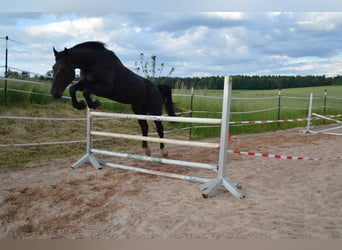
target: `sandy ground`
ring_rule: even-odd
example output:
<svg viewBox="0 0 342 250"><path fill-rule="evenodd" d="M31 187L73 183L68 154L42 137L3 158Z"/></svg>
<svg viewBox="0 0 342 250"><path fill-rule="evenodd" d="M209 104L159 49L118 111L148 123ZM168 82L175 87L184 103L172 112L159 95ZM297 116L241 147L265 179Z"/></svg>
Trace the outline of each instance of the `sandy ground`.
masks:
<svg viewBox="0 0 342 250"><path fill-rule="evenodd" d="M97 170L87 163L76 171L69 168L79 157L27 164L22 170L1 170L0 175L0 238L89 238L110 239L123 238L146 239L198 239L342 239L342 168L340 136L303 134L297 129L292 130L250 135L233 136L228 148L250 151L299 156L324 157L323 161L299 161L270 159L230 154L228 158L227 175L229 179L242 185L242 190L247 196L243 199L237 199L224 188L220 188L214 197L204 199L197 183L124 171L108 168ZM205 149L169 146L170 158L196 161L217 163L218 151ZM105 158L109 161L164 170L207 178L212 178L217 174L213 171L183 168L116 158ZM154 156L159 152L154 148Z"/></svg>

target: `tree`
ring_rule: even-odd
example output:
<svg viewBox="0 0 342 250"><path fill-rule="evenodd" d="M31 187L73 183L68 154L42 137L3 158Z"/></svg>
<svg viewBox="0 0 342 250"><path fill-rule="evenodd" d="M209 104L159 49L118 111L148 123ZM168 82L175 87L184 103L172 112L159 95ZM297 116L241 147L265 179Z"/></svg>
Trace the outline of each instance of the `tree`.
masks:
<svg viewBox="0 0 342 250"><path fill-rule="evenodd" d="M161 77L162 72L166 64L162 63L160 63L157 67L157 56L152 54L150 63L146 61L144 57L144 53L140 53L140 62L135 62L135 69L137 74L141 74L152 81L154 83L155 79ZM167 77L170 77L173 72L175 71L175 67L171 67L168 73ZM159 73L158 74L158 75L155 74Z"/></svg>
<svg viewBox="0 0 342 250"><path fill-rule="evenodd" d="M11 71L9 68L7 72L7 77L10 78L19 78L19 73L15 71Z"/></svg>
<svg viewBox="0 0 342 250"><path fill-rule="evenodd" d="M53 78L53 70L49 70L46 72L46 76L50 78Z"/></svg>
<svg viewBox="0 0 342 250"><path fill-rule="evenodd" d="M24 79L30 78L30 73L27 71L22 71L20 76L23 80Z"/></svg>

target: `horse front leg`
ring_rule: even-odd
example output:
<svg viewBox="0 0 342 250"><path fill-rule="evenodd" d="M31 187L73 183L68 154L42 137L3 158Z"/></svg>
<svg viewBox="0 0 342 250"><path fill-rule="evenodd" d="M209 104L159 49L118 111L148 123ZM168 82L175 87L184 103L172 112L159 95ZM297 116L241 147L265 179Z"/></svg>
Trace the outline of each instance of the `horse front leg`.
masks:
<svg viewBox="0 0 342 250"><path fill-rule="evenodd" d="M138 122L141 128L142 134L144 136L148 136L148 124L146 120L138 120ZM142 141L142 147L146 155L150 156L151 155L151 151L148 147L148 145L146 141Z"/></svg>
<svg viewBox="0 0 342 250"><path fill-rule="evenodd" d="M91 93L92 94L90 90L86 88L84 88L83 91L83 96L85 97L87 104L89 108L96 109L101 106L101 102L97 100L93 101L91 97Z"/></svg>
<svg viewBox="0 0 342 250"><path fill-rule="evenodd" d="M161 121L155 121L155 123L159 137L162 138L164 138L164 129ZM165 148L165 147L164 143L160 143L160 153L162 157L166 157L168 156L168 152Z"/></svg>
<svg viewBox="0 0 342 250"><path fill-rule="evenodd" d="M84 101L83 100L79 101L77 100L76 96L76 92L79 91L83 91L83 86L80 81L79 83L72 85L69 89L70 97L71 95L72 105L73 107L79 110L85 109L86 107L86 105Z"/></svg>

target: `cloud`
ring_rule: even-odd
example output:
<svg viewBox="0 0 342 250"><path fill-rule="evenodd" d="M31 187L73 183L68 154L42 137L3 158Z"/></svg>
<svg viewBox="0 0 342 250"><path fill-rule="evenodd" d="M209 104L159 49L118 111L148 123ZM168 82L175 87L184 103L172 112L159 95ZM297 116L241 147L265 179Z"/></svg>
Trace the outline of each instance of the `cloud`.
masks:
<svg viewBox="0 0 342 250"><path fill-rule="evenodd" d="M75 38L80 37L84 38L93 36L93 34L98 32L102 30L104 23L102 18L98 17L93 17L91 18L85 18L74 20L68 20L40 25L35 25L27 28L26 30L29 35L37 37L43 37L45 36L55 38L66 37L70 37Z"/></svg>
<svg viewBox="0 0 342 250"><path fill-rule="evenodd" d="M146 1L134 0L125 1L119 0L97 0L96 2L79 0L68 0L50 1L32 0L28 1L16 0L10 0L4 5L0 11L11 12L68 12L79 13L99 11L103 12L114 11L118 12L123 11L138 12L136 11L152 12L181 11L185 12L214 11L242 11L246 12L284 11L342 11L342 4L340 1L332 0L319 1L305 0L300 1L296 0L279 1L269 0L241 0L237 1L231 0L202 0L190 1L178 0L170 1L150 0Z"/></svg>
<svg viewBox="0 0 342 250"><path fill-rule="evenodd" d="M297 25L303 30L309 31L328 32L332 32L341 31L342 29L342 13L326 12L322 12L320 13L305 13L301 15L298 16Z"/></svg>
<svg viewBox="0 0 342 250"><path fill-rule="evenodd" d="M244 20L248 18L248 17L247 13L241 12L208 12L203 14L209 17L217 17L223 20Z"/></svg>
<svg viewBox="0 0 342 250"><path fill-rule="evenodd" d="M215 75L234 74L323 74L332 75L341 73L342 49L340 45L342 41L339 35L342 31L342 12L325 13L291 12L134 12L76 13L28 13L0 15L0 20L9 20L5 25L0 23L0 32L9 36L14 40L20 41L26 45L10 43L10 62L13 67L22 68L30 71L44 73L51 68L54 60L51 50L52 46L61 49L89 40L99 40L105 42L108 48L114 51L125 65L132 68L142 52L147 60L152 55L157 55L157 61L165 63L165 73L169 67L175 67L175 76ZM0 41L0 51L4 51L4 44Z"/></svg>

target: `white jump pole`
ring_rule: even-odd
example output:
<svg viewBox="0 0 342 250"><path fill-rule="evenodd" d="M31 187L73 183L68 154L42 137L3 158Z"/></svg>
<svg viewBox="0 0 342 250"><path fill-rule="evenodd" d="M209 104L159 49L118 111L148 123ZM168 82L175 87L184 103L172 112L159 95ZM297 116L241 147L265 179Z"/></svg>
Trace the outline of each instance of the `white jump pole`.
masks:
<svg viewBox="0 0 342 250"><path fill-rule="evenodd" d="M311 93L310 96L309 106L308 115L307 123L307 127L306 131L303 132L305 133L310 133L310 128L312 113L313 97L313 93Z"/></svg>
<svg viewBox="0 0 342 250"><path fill-rule="evenodd" d="M228 138L230 118L231 95L232 89L232 77L227 75L224 79L224 92L223 97L224 95L222 106L222 114L221 133L220 140L219 163L218 174L216 178L202 185L201 185L200 189L203 190L203 196L206 198L212 196L218 188L222 185L236 197L239 198L243 198L245 195L238 189L236 184L230 182L226 176L227 153L228 145Z"/></svg>
<svg viewBox="0 0 342 250"><path fill-rule="evenodd" d="M180 140L168 139L164 138L148 137L144 136L132 135L113 133L96 131L91 131L91 135L94 135L108 137L123 139L138 140L143 141L156 142L168 144L173 144L187 146L199 147L212 148L216 149L220 147L220 144L216 143L204 142L188 141Z"/></svg>
<svg viewBox="0 0 342 250"><path fill-rule="evenodd" d="M309 108L308 115L307 124L307 128L305 132L304 130L304 133L308 133L321 134L326 133L324 134L338 135L342 135L341 133L333 133L329 131L336 130L342 128L342 126L334 127L335 128L330 128L318 131L314 131L310 130L310 126L312 118L312 116L317 117L321 119L325 119L331 121L341 124L342 122L336 119L331 118L323 115L320 115L316 113L312 112L313 108L313 93L311 93L310 96Z"/></svg>
<svg viewBox="0 0 342 250"><path fill-rule="evenodd" d="M83 164L88 161L97 169L102 169L102 166L103 162L96 158L97 157L93 155L91 151L92 145L92 139L91 135L92 125L92 118L90 114L91 111L88 107L87 110L87 126L86 145L86 154L80 159L72 165L72 168L75 169L79 167Z"/></svg>
<svg viewBox="0 0 342 250"><path fill-rule="evenodd" d="M189 123L196 123L215 124L221 124L221 119L209 118L201 118L187 117L161 116L145 115L127 114L115 113L99 112L91 111L91 115L94 116L106 117L113 118L134 119L146 120L159 121L178 122Z"/></svg>
<svg viewBox="0 0 342 250"><path fill-rule="evenodd" d="M342 126L337 126L339 127L336 127L325 129L318 131L309 131L309 132L317 134L323 134L338 135L342 135L341 133L337 133L329 132L334 130L341 129L342 127ZM311 115L319 118L324 119L335 122L339 124L341 124L342 122L336 119L334 119L330 117L325 116L314 113Z"/></svg>
<svg viewBox="0 0 342 250"><path fill-rule="evenodd" d="M126 153L116 152L104 150L95 149L91 149L91 152L103 155L118 157L145 161L161 163L189 167L199 168L212 170L217 171L218 167L217 165L211 164L202 163L185 161L180 160L176 160L164 158L153 157L141 155L132 154Z"/></svg>
<svg viewBox="0 0 342 250"><path fill-rule="evenodd" d="M106 166L119 169L131 171L141 173L156 175L170 178L174 178L178 179L185 180L193 182L201 183L205 183L209 181L209 179L202 178L198 177L184 175L172 173L163 172L159 171L134 167L118 164L109 163L105 163Z"/></svg>
<svg viewBox="0 0 342 250"><path fill-rule="evenodd" d="M311 114L317 117L331 121L333 121L337 123L342 123L342 122L336 119L331 118L326 116L320 115L316 113L313 113Z"/></svg>

